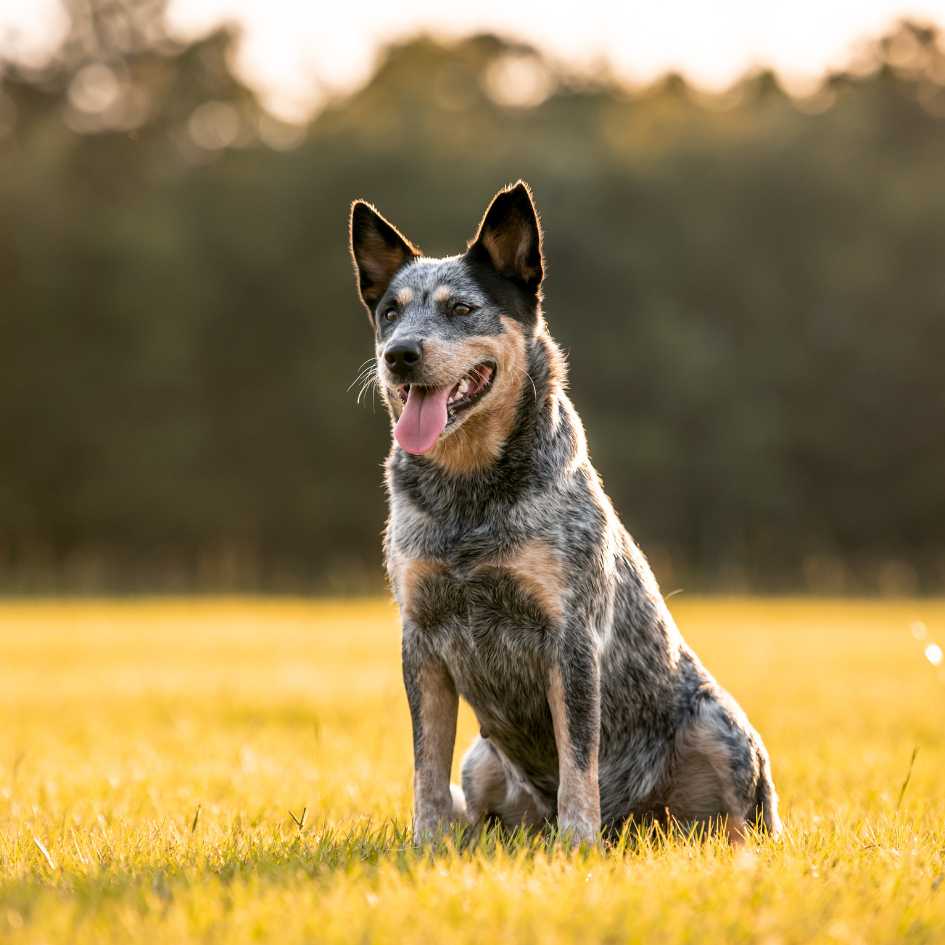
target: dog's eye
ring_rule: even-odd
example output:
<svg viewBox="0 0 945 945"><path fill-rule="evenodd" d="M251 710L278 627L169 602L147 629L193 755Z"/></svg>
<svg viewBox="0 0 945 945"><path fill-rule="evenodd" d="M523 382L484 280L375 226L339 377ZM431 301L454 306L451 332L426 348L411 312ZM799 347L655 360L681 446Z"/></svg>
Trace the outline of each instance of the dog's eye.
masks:
<svg viewBox="0 0 945 945"><path fill-rule="evenodd" d="M468 315L473 311L472 306L458 301L452 308L452 313L457 316L464 316Z"/></svg>
<svg viewBox="0 0 945 945"><path fill-rule="evenodd" d="M388 309L384 312L383 317L386 321L390 322L395 321L398 316L398 310L392 307Z"/></svg>

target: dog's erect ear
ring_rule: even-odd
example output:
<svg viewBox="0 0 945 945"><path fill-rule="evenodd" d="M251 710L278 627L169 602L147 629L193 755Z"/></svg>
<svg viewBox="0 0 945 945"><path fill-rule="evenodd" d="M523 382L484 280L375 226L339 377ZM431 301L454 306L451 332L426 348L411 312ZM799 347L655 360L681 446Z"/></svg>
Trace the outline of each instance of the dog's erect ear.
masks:
<svg viewBox="0 0 945 945"><path fill-rule="evenodd" d="M542 234L538 216L527 184L522 180L496 194L484 216L476 236L469 248L470 255L488 262L502 275L520 282L531 292L537 293L543 277Z"/></svg>
<svg viewBox="0 0 945 945"><path fill-rule="evenodd" d="M356 277L361 298L371 313L386 290L397 271L421 254L400 232L369 204L357 199L352 205L350 216L350 247L355 266Z"/></svg>

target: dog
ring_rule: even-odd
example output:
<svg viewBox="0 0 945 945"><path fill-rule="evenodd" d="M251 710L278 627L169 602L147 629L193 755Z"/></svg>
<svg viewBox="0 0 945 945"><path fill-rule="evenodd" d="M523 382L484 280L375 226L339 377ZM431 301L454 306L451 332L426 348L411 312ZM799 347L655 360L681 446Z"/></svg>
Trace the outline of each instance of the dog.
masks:
<svg viewBox="0 0 945 945"><path fill-rule="evenodd" d="M454 824L557 829L574 843L593 843L629 822L656 820L725 831L736 844L751 826L776 837L782 830L766 747L734 699L718 685L683 639L668 610L647 561L619 520L589 459L583 426L565 391L565 359L548 332L542 310L543 235L530 190L523 180L496 193L465 252L448 258L427 258L370 204L358 199L350 206L349 235L357 287L374 333L377 383L391 416L394 440L385 466L390 515L383 540L387 572L402 619L402 668L413 733L414 775L413 831L418 843L437 839ZM459 697L472 706L481 730L461 763L461 788L450 783Z"/></svg>

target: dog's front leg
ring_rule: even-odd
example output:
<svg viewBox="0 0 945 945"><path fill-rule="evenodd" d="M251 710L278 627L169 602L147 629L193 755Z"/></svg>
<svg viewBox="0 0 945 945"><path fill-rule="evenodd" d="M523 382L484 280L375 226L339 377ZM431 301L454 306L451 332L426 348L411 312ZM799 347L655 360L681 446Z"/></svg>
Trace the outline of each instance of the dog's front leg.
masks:
<svg viewBox="0 0 945 945"><path fill-rule="evenodd" d="M598 662L591 642L582 640L577 645L560 648L550 667L548 686L548 702L550 706L558 755L559 779L557 802L558 827L561 834L574 843L596 843L601 824L598 772L598 756L600 729L600 691Z"/></svg>
<svg viewBox="0 0 945 945"><path fill-rule="evenodd" d="M447 829L452 819L453 805L450 786L450 773L456 733L458 698L454 683L442 661L428 650L409 627L405 625L402 650L404 679L412 721L414 756L414 808L413 829L415 842L421 843L435 840Z"/></svg>

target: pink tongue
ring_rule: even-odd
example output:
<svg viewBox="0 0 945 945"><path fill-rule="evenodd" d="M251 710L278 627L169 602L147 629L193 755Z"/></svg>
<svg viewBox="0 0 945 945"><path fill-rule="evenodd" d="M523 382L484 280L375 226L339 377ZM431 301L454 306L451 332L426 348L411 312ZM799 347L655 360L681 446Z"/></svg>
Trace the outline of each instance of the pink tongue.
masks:
<svg viewBox="0 0 945 945"><path fill-rule="evenodd" d="M431 388L423 388L412 385L409 390L407 402L394 429L394 435L401 447L408 452L414 454L423 454L432 449L447 423L447 404L451 387Z"/></svg>

